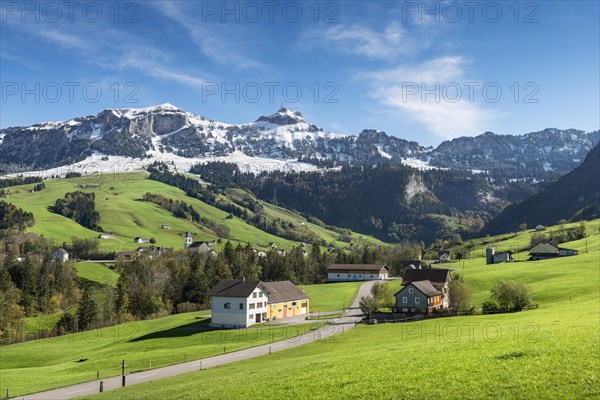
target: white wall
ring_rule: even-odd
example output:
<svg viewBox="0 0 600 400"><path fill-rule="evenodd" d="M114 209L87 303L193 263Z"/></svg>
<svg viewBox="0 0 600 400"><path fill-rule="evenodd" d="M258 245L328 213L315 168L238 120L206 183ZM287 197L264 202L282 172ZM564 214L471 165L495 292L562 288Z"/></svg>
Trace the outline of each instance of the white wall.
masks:
<svg viewBox="0 0 600 400"><path fill-rule="evenodd" d="M343 272L328 272L328 282L354 281L375 280L381 280L389 278L387 273L384 274L376 272L366 271L357 271L349 273Z"/></svg>
<svg viewBox="0 0 600 400"><path fill-rule="evenodd" d="M261 314L260 322L264 322L262 314L266 314L268 299L266 295L260 288L256 288L248 298L238 297L214 296L211 299L211 312L212 316L211 325L217 327L247 327L256 323L256 314ZM262 306L259 308L250 309L250 303L255 305L262 302ZM224 305L230 302L230 308L226 309ZM243 308L241 311L239 305L242 302Z"/></svg>

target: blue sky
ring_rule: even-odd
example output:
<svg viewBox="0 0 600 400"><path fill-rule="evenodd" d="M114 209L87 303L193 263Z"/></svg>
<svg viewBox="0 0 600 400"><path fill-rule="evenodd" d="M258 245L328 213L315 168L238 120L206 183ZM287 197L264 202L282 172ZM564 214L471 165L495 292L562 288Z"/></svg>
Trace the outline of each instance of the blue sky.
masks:
<svg viewBox="0 0 600 400"><path fill-rule="evenodd" d="M2 83L1 128L99 113L103 108L144 107L168 102L189 111L224 122L244 123L273 112L282 105L303 112L307 120L327 130L356 134L367 127L431 146L454 137L491 131L503 134L520 134L550 127L595 130L599 128L600 12L598 1L491 2L353 1L331 2L164 2L158 1L136 2L17 2L1 2L0 79Z"/></svg>

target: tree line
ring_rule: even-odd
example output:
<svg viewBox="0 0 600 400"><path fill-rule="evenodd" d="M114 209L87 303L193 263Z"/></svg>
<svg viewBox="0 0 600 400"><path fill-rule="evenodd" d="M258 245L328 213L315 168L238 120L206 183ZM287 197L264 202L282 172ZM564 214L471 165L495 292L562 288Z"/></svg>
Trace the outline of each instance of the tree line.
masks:
<svg viewBox="0 0 600 400"><path fill-rule="evenodd" d="M33 213L24 211L23 209L19 208L12 204L4 201L0 201L0 237L12 231L23 232L25 228L33 226L35 222Z"/></svg>
<svg viewBox="0 0 600 400"><path fill-rule="evenodd" d="M215 234L221 238L229 238L230 234L230 229L227 225L218 224L213 220L201 216L199 212L191 205L188 205L185 201L176 200L157 194L146 193L143 197L143 201L151 202L172 213L176 217L186 219L203 225L212 230Z"/></svg>

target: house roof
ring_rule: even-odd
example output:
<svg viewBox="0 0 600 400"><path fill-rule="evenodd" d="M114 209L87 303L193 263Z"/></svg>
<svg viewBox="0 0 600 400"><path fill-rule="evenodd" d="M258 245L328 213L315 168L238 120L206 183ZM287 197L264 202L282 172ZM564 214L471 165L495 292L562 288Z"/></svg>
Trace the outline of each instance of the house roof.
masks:
<svg viewBox="0 0 600 400"><path fill-rule="evenodd" d="M327 268L328 271L352 270L359 271L379 271L383 268L385 268L389 271L388 265L378 264L330 264Z"/></svg>
<svg viewBox="0 0 600 400"><path fill-rule="evenodd" d="M263 282L262 285L267 290L268 303L276 303L294 300L300 300L309 299L309 296L305 292L289 281L281 281L277 282Z"/></svg>
<svg viewBox="0 0 600 400"><path fill-rule="evenodd" d="M448 254L452 253L448 250L440 250L439 252L438 250L438 255Z"/></svg>
<svg viewBox="0 0 600 400"><path fill-rule="evenodd" d="M209 291L208 295L211 296L242 297L247 297L262 283L257 280L221 280Z"/></svg>
<svg viewBox="0 0 600 400"><path fill-rule="evenodd" d="M57 249L54 253L55 255L58 251L59 252L64 255L67 255L68 253L65 249L61 248Z"/></svg>
<svg viewBox="0 0 600 400"><path fill-rule="evenodd" d="M535 254L553 254L558 252L559 248L550 243L546 242L541 242L534 246L530 249L530 253Z"/></svg>
<svg viewBox="0 0 600 400"><path fill-rule="evenodd" d="M427 269L408 269L404 271L403 278L403 282L404 284L412 282L423 281L429 281L434 284L443 284L450 280L450 269Z"/></svg>
<svg viewBox="0 0 600 400"><path fill-rule="evenodd" d="M424 280L422 281L417 281L411 282L408 284L396 294L397 294L401 292L407 288L407 287L412 285L425 295L429 297L443 294L440 291L435 288L429 280Z"/></svg>

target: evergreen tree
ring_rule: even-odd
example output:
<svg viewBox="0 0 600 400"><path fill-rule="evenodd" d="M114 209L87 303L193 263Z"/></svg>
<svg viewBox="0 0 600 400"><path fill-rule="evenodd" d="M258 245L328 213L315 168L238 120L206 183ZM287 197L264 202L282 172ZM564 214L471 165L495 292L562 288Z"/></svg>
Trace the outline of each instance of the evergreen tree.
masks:
<svg viewBox="0 0 600 400"><path fill-rule="evenodd" d="M87 285L83 287L83 293L78 305L77 317L78 321L78 330L87 330L92 328L97 321L98 317L98 306L93 294L91 286Z"/></svg>

